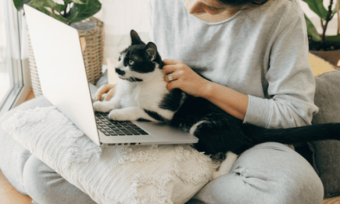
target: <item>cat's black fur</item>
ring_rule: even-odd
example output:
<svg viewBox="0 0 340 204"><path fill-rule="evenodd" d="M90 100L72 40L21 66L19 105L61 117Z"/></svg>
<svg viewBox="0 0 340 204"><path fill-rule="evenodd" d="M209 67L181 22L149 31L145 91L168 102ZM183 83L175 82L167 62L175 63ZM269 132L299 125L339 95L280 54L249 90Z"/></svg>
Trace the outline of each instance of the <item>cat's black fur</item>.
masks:
<svg viewBox="0 0 340 204"><path fill-rule="evenodd" d="M157 113L152 111L145 111L148 115L157 120L189 131L192 126L201 121L206 121L196 127L194 135L199 138L199 142L193 146L199 151L205 152L205 154L212 155L220 153L225 153L229 151L239 154L257 144L265 142L277 142L286 144L290 144L320 140L334 139L339 141L340 137L340 124L325 124L283 129L268 129L249 124L245 124L240 120L227 113L204 98L199 98L184 94L180 89L175 89L165 95L158 107L176 112L171 120L165 119ZM131 31L132 45L121 53L127 53L123 63L128 65L131 52L138 56L141 60L131 68L134 71L141 73L153 72L157 63L160 70L164 65L155 45L151 42L146 45L140 39L138 35L135 31Z"/></svg>

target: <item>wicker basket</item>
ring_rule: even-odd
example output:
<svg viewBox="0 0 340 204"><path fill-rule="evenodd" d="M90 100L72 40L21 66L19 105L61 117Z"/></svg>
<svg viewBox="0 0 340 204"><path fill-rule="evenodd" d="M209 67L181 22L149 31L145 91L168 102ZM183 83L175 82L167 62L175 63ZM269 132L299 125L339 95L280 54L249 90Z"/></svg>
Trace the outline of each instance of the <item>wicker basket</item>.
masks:
<svg viewBox="0 0 340 204"><path fill-rule="evenodd" d="M29 32L27 32L28 34L28 40L29 58L29 65L31 78L32 88L35 96L43 95L42 94L42 89L41 91L40 81L39 77L35 60L34 56L31 42ZM26 29L28 29L27 27Z"/></svg>
<svg viewBox="0 0 340 204"><path fill-rule="evenodd" d="M103 35L103 22L96 18L90 17L91 21L95 21L97 26L93 29L87 30L78 30L79 38L84 37L86 41L86 47L83 53L83 58L86 71L87 77L89 83L95 84L101 75L101 71L103 59L104 33ZM43 95L42 94L39 77L35 60L33 52L29 34L28 35L29 61L30 71L32 84L32 88L35 96Z"/></svg>

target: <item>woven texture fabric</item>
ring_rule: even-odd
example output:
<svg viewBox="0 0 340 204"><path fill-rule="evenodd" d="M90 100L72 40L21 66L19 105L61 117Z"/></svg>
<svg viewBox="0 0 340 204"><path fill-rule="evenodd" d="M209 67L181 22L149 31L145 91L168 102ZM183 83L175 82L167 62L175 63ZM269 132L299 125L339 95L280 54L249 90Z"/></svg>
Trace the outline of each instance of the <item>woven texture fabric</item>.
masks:
<svg viewBox="0 0 340 204"><path fill-rule="evenodd" d="M95 21L97 26L93 29L87 30L78 30L79 36L79 38L84 37L86 41L86 47L83 53L83 57L86 71L87 77L89 83L96 84L97 80L100 78L101 74L101 70L103 62L104 35L103 32L104 27L104 23L98 19L94 17L92 17L88 20Z"/></svg>
<svg viewBox="0 0 340 204"><path fill-rule="evenodd" d="M29 60L30 73L32 86L32 91L33 89L34 94L36 97L42 95L42 92L40 83L40 79L38 73L37 67L34 55L31 41L29 33L27 32L28 33L27 38L28 42ZM28 27L25 28L28 30Z"/></svg>
<svg viewBox="0 0 340 204"><path fill-rule="evenodd" d="M119 146L101 148L97 146L77 128L62 114L53 106L23 111L19 111L3 123L3 129L22 145L67 180L89 195L95 202L108 204L145 203L151 204L156 203L185 203L193 196L208 182L215 167L210 158L187 145Z"/></svg>

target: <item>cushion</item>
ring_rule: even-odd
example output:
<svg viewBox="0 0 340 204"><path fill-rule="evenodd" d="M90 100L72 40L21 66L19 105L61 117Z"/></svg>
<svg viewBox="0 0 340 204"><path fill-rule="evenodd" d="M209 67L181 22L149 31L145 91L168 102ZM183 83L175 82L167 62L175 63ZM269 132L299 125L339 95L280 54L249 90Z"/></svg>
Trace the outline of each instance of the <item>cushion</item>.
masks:
<svg viewBox="0 0 340 204"><path fill-rule="evenodd" d="M318 76L322 74L327 72L334 71L335 69L333 65L319 57L311 53L308 53L308 60L312 70L314 76Z"/></svg>
<svg viewBox="0 0 340 204"><path fill-rule="evenodd" d="M117 203L185 203L203 187L210 180L212 170L216 167L208 156L198 152L188 145L119 146L108 146L101 148L97 146L54 107L50 106L41 108L19 111L3 123L3 129L24 147L71 183L90 196L95 202L112 204Z"/></svg>
<svg viewBox="0 0 340 204"><path fill-rule="evenodd" d="M310 147L313 152L313 166L323 182L325 194L325 198L329 198L331 197L340 195L340 156L340 141L329 140L327 141L321 141L313 142L309 143ZM334 123L340 123L340 70L334 71L325 73L315 78L316 82L315 104L319 107L319 113L314 116L312 122L313 124Z"/></svg>

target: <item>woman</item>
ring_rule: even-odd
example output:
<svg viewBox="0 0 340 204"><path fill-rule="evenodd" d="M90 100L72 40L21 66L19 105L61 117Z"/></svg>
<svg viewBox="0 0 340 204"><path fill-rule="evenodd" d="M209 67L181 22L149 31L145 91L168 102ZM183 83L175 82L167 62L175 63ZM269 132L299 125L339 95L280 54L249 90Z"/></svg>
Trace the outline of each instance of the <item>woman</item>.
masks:
<svg viewBox="0 0 340 204"><path fill-rule="evenodd" d="M310 125L313 114L319 110L313 103L315 88L315 82L308 61L308 46L306 26L301 8L296 0L174 0L170 1L150 0L151 41L155 42L165 63L163 69L166 75L164 79L168 84L168 90L179 88L189 94L207 99L228 113L248 123L268 128L283 128ZM230 173L208 183L195 197L197 202L238 204L279 203L317 204L323 201L323 186L316 173L306 160L286 146L278 143L264 143L251 148L239 157ZM76 189L60 177L48 178L41 176L38 182L26 182L25 187L31 196L39 203L58 203L56 197L69 189ZM40 161L30 158L25 167L24 177L43 175ZM69 199L73 203L94 203L88 196L79 191L74 193ZM112 95L114 86L106 85L99 90L98 95L108 92ZM44 189L54 189L50 196L42 196ZM61 178L61 184L51 187L51 182ZM212 82L203 79L196 72L210 79ZM37 166L41 166L37 174Z"/></svg>

